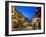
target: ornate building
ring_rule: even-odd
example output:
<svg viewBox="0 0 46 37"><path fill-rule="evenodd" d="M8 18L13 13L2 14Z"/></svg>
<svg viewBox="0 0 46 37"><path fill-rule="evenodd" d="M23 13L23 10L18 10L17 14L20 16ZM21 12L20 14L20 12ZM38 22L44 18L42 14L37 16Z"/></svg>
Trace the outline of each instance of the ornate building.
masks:
<svg viewBox="0 0 46 37"><path fill-rule="evenodd" d="M17 10L15 6L12 6L12 11L11 9L12 13L12 27L15 28L20 28L21 29L23 27L27 26L27 25L23 23L26 23L26 20L28 23L28 19L23 15L22 14L22 13ZM13 30L15 30L14 28Z"/></svg>
<svg viewBox="0 0 46 37"><path fill-rule="evenodd" d="M39 7L37 7L35 14L35 16L33 16L32 21L32 25L33 29L41 29L41 8Z"/></svg>

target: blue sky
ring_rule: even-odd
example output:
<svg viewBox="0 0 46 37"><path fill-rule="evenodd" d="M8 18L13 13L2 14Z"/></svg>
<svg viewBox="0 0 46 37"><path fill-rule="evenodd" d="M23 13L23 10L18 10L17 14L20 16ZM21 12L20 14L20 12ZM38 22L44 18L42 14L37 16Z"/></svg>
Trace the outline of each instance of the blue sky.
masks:
<svg viewBox="0 0 46 37"><path fill-rule="evenodd" d="M33 18L31 17L35 15L36 7L31 6L33 7L29 6L16 6L16 9L21 12L24 16L28 18L29 20Z"/></svg>

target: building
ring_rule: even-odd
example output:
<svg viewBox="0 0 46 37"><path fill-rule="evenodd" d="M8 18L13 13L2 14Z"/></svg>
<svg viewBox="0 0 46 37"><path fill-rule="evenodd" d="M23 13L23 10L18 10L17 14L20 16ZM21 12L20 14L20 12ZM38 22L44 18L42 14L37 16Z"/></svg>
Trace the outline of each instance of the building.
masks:
<svg viewBox="0 0 46 37"><path fill-rule="evenodd" d="M22 13L18 11L15 6L12 6L12 10L11 11L12 11L12 26L13 28L22 28L22 27L25 27L26 24L24 24L27 21L28 22L28 19ZM24 24L24 25L23 24ZM15 30L15 29L14 30Z"/></svg>
<svg viewBox="0 0 46 37"><path fill-rule="evenodd" d="M38 7L35 13L35 16L33 16L32 21L32 28L35 29L41 29L41 9L42 8Z"/></svg>

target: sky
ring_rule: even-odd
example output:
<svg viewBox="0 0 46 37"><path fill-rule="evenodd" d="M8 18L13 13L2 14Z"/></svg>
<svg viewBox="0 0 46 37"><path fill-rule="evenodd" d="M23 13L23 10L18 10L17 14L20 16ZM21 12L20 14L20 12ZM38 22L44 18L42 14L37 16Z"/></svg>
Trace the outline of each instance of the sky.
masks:
<svg viewBox="0 0 46 37"><path fill-rule="evenodd" d="M33 18L31 17L35 15L36 7L31 6L33 7L29 6L16 6L16 9L21 12L24 16L28 18L29 20Z"/></svg>

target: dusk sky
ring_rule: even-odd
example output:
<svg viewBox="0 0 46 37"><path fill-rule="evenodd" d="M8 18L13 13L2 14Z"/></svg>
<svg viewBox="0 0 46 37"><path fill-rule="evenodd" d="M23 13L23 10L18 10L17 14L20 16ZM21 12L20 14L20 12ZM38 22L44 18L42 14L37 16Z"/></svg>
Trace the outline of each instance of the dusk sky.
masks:
<svg viewBox="0 0 46 37"><path fill-rule="evenodd" d="M29 20L33 18L31 17L35 15L36 7L26 6L16 6L16 9L21 12L24 16L28 18Z"/></svg>

